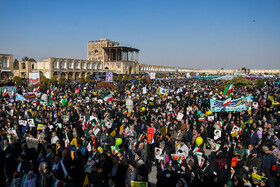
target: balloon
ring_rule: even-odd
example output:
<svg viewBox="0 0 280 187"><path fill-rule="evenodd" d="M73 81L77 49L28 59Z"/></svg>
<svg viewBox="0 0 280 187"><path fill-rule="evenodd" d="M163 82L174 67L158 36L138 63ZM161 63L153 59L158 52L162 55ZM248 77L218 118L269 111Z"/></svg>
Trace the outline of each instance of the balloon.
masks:
<svg viewBox="0 0 280 187"><path fill-rule="evenodd" d="M196 143L198 147L199 146L203 143L203 139L201 137L197 137L196 139Z"/></svg>
<svg viewBox="0 0 280 187"><path fill-rule="evenodd" d="M224 94L222 93L224 92L220 92L220 95Z"/></svg>
<svg viewBox="0 0 280 187"><path fill-rule="evenodd" d="M201 113L200 109L199 111L198 109L197 114L200 115Z"/></svg>
<svg viewBox="0 0 280 187"><path fill-rule="evenodd" d="M103 152L103 148L99 146L97 149L100 154L104 153Z"/></svg>
<svg viewBox="0 0 280 187"><path fill-rule="evenodd" d="M264 100L262 100L261 103L264 103Z"/></svg>
<svg viewBox="0 0 280 187"><path fill-rule="evenodd" d="M145 111L145 107L142 107L142 111Z"/></svg>
<svg viewBox="0 0 280 187"><path fill-rule="evenodd" d="M132 83L136 82L134 81L136 80L132 80Z"/></svg>
<svg viewBox="0 0 280 187"><path fill-rule="evenodd" d="M61 106L67 106L68 104L67 100L63 99L61 102Z"/></svg>
<svg viewBox="0 0 280 187"><path fill-rule="evenodd" d="M116 141L116 145L118 145L118 146L122 144L122 139L121 138L117 138Z"/></svg>
<svg viewBox="0 0 280 187"><path fill-rule="evenodd" d="M54 93L51 93L52 96L54 96Z"/></svg>
<svg viewBox="0 0 280 187"><path fill-rule="evenodd" d="M255 96L251 96L251 99L255 98L253 97Z"/></svg>
<svg viewBox="0 0 280 187"><path fill-rule="evenodd" d="M210 110L205 113L209 116L212 114L212 111Z"/></svg>

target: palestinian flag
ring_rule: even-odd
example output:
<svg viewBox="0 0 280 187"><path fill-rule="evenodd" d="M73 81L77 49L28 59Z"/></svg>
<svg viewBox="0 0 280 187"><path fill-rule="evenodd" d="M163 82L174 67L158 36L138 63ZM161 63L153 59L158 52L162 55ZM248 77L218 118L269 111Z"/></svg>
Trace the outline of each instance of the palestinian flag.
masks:
<svg viewBox="0 0 280 187"><path fill-rule="evenodd" d="M135 88L135 85L133 84L132 83L130 90L131 93Z"/></svg>
<svg viewBox="0 0 280 187"><path fill-rule="evenodd" d="M6 87L3 93L2 97L5 97L8 93L8 89L7 91Z"/></svg>
<svg viewBox="0 0 280 187"><path fill-rule="evenodd" d="M199 148L196 143L194 148L193 153L200 152Z"/></svg>
<svg viewBox="0 0 280 187"><path fill-rule="evenodd" d="M205 120L204 116L200 116L199 119L200 122L203 122Z"/></svg>
<svg viewBox="0 0 280 187"><path fill-rule="evenodd" d="M137 141L141 142L143 139L145 135L140 133L138 136Z"/></svg>
<svg viewBox="0 0 280 187"><path fill-rule="evenodd" d="M229 94L228 98L224 101L222 107L224 107L230 104L231 104L231 94Z"/></svg>
<svg viewBox="0 0 280 187"><path fill-rule="evenodd" d="M176 161L180 164L184 163L183 162L183 160L181 156L178 157L180 158Z"/></svg>
<svg viewBox="0 0 280 187"><path fill-rule="evenodd" d="M127 110L128 109L124 109L122 113L124 114L122 115L126 115L128 113Z"/></svg>
<svg viewBox="0 0 280 187"><path fill-rule="evenodd" d="M115 144L115 148L114 146L112 153L113 152L114 155L120 151L118 146Z"/></svg>
<svg viewBox="0 0 280 187"><path fill-rule="evenodd" d="M233 82L231 82L224 91L223 94L225 96L226 96L233 92Z"/></svg>
<svg viewBox="0 0 280 187"><path fill-rule="evenodd" d="M103 96L103 100L107 102L111 101L112 99L113 101L113 97L111 93L109 92L105 93Z"/></svg>
<svg viewBox="0 0 280 187"><path fill-rule="evenodd" d="M57 179L53 179L51 187L62 187L63 186L63 182Z"/></svg>

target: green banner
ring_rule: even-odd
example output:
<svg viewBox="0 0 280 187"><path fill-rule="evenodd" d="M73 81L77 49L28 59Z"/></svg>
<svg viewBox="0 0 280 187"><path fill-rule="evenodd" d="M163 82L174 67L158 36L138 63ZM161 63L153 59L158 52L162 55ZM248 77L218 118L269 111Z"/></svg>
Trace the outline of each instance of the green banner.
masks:
<svg viewBox="0 0 280 187"><path fill-rule="evenodd" d="M228 105L224 107L222 107L224 101L218 100L216 100L210 99L210 108L212 112L216 112L233 111L240 111L247 110L251 103L251 98L250 96L246 96L248 97L239 98L231 101L231 104Z"/></svg>

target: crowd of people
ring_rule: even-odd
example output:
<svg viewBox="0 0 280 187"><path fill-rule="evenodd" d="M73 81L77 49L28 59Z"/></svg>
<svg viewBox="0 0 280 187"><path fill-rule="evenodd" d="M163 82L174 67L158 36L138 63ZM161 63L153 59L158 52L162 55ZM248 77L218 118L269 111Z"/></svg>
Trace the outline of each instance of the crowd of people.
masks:
<svg viewBox="0 0 280 187"><path fill-rule="evenodd" d="M0 112L0 186L35 186L65 186L118 187L151 186L149 176L151 172L155 173L157 181L156 186L180 187L193 186L223 186L227 187L248 186L265 186L276 187L280 186L280 142L279 138L280 129L279 80L265 80L265 87L249 86L240 87L233 85L232 99L250 96L252 101L244 111L234 111L214 112L210 111L210 99L219 100L225 100L225 96L220 93L229 84L222 80L174 79L149 80L143 79L116 83L111 87L100 87L96 81L85 83L70 81L60 84L54 83L46 89L39 89L35 94L37 98L22 100L18 100L10 94L1 95ZM28 90L28 83L17 86L17 95L24 95ZM50 103L39 100L43 94L49 97ZM126 104L127 99L134 101L131 110ZM237 134L232 132L235 127L239 129Z"/></svg>

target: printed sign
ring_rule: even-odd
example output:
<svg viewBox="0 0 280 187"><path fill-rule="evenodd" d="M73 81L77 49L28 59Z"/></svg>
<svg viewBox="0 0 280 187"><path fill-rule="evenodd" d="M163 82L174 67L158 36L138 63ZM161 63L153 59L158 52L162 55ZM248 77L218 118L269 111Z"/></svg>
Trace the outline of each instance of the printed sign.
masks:
<svg viewBox="0 0 280 187"><path fill-rule="evenodd" d="M233 100L232 100L230 104L224 107L222 106L224 101L218 100L216 100L210 99L210 108L212 112L216 112L231 111L239 111L248 110L248 108L250 105L251 101L251 97L249 96L247 97L241 98Z"/></svg>
<svg viewBox="0 0 280 187"><path fill-rule="evenodd" d="M35 148L37 150L39 142L38 139L34 138L27 137L26 140L27 145L29 149L31 148Z"/></svg>
<svg viewBox="0 0 280 187"><path fill-rule="evenodd" d="M151 72L150 75L150 79L155 79L156 73L155 72Z"/></svg>
<svg viewBox="0 0 280 187"><path fill-rule="evenodd" d="M162 153L162 149L158 147L155 147L155 155L156 159L161 160L165 159L164 158Z"/></svg>
<svg viewBox="0 0 280 187"><path fill-rule="evenodd" d="M131 181L131 187L148 187L148 183L146 182L145 182Z"/></svg>
<svg viewBox="0 0 280 187"><path fill-rule="evenodd" d="M185 154L181 153L177 153L179 154L171 154L172 159L176 161L178 160L181 155L181 157L182 160L186 159Z"/></svg>
<svg viewBox="0 0 280 187"><path fill-rule="evenodd" d="M38 72L30 72L29 75L29 85L31 86L35 84L40 83L40 73Z"/></svg>
<svg viewBox="0 0 280 187"><path fill-rule="evenodd" d="M106 72L106 82L113 82L113 73L111 72Z"/></svg>
<svg viewBox="0 0 280 187"><path fill-rule="evenodd" d="M28 125L27 124L27 121L23 120L19 120L18 123L19 121L19 125L24 126Z"/></svg>

